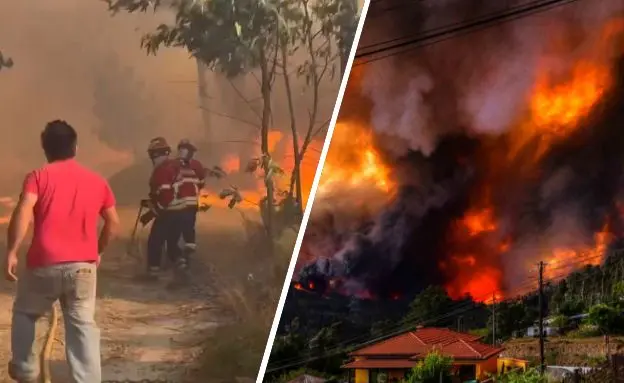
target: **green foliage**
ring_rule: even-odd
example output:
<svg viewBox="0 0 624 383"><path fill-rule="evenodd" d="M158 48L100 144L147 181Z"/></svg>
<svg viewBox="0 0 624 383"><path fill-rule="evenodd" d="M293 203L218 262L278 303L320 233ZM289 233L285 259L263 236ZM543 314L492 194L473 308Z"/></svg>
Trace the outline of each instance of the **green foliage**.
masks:
<svg viewBox="0 0 624 383"><path fill-rule="evenodd" d="M358 18L357 0L319 0L317 3L317 12L322 23L323 29L326 33L330 33L336 40L343 60L343 66L348 55L357 30Z"/></svg>
<svg viewBox="0 0 624 383"><path fill-rule="evenodd" d="M605 304L598 304L589 309L589 313L588 322L593 325L597 326L603 333L608 334L612 333L616 330L619 315L618 310L612 307Z"/></svg>
<svg viewBox="0 0 624 383"><path fill-rule="evenodd" d="M574 330L567 333L567 336L571 338L583 338L601 336L601 330L597 326L590 324L584 323L586 324L581 324L577 330Z"/></svg>
<svg viewBox="0 0 624 383"><path fill-rule="evenodd" d="M451 366L452 368L453 359L443 355L437 351L433 351L426 356L423 361L418 363L408 374L407 378L403 380L406 383L440 383L440 376L442 376L444 381L447 381L450 376Z"/></svg>
<svg viewBox="0 0 624 383"><path fill-rule="evenodd" d="M473 329L468 331L468 333L474 335L479 336L484 338L488 336L490 332L490 329L486 328L480 328L478 329Z"/></svg>
<svg viewBox="0 0 624 383"><path fill-rule="evenodd" d="M537 317L537 310L532 309L521 301L503 301L498 304L496 308L496 335L497 339L507 339L515 332L524 332L526 328L532 325ZM487 328L492 329L492 318L490 317Z"/></svg>
<svg viewBox="0 0 624 383"><path fill-rule="evenodd" d="M506 383L546 383L548 382L547 378L541 376L538 370L534 369L530 369L525 372L519 371L513 371L505 374L497 378L495 382Z"/></svg>
<svg viewBox="0 0 624 383"><path fill-rule="evenodd" d="M13 60L9 57L4 57L1 51L0 53L0 70L4 69L3 68L7 69L11 68L14 64Z"/></svg>
<svg viewBox="0 0 624 383"><path fill-rule="evenodd" d="M438 286L430 286L418 295L410 305L409 310L404 319L405 324L417 325L422 322L438 317L447 312L453 301L442 287Z"/></svg>
<svg viewBox="0 0 624 383"><path fill-rule="evenodd" d="M618 281L613 285L612 290L612 294L615 301L619 303L624 301L624 281Z"/></svg>
<svg viewBox="0 0 624 383"><path fill-rule="evenodd" d="M220 71L231 77L246 73L262 65L266 65L271 51L275 52L277 33L284 23L278 11L280 5L277 0L209 0L179 0L174 7L176 12L175 23L171 25L163 24L159 25L155 32L145 35L142 40L142 46L150 53L155 54L161 46L170 47L184 47L194 56L206 64L210 69ZM107 0L110 11L115 12L125 10L129 12L144 11L150 8L156 9L165 3L160 0Z"/></svg>
<svg viewBox="0 0 624 383"><path fill-rule="evenodd" d="M585 310L585 305L583 301L577 300L567 300L558 305L557 313L561 315L568 316L568 317L573 315L582 314Z"/></svg>
<svg viewBox="0 0 624 383"><path fill-rule="evenodd" d="M569 325L569 320L567 316L563 315L558 315L554 317L553 317L551 321L551 325L560 329L566 329Z"/></svg>

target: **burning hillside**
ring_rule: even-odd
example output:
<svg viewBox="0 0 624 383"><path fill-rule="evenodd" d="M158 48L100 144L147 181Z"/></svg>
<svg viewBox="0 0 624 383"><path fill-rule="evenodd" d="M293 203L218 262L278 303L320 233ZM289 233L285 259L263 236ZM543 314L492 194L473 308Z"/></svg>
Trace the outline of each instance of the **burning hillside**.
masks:
<svg viewBox="0 0 624 383"><path fill-rule="evenodd" d="M330 289L356 295L385 298L414 293L431 284L443 285L453 298L468 294L481 301L524 293L535 285L535 262L547 261L546 278L557 279L586 264L599 264L624 235L621 205L624 200L624 129L624 26L623 5L616 1L604 1L598 11L584 2L429 46L412 55L371 63L352 78L341 122L336 128L298 264L299 286L321 292Z"/></svg>

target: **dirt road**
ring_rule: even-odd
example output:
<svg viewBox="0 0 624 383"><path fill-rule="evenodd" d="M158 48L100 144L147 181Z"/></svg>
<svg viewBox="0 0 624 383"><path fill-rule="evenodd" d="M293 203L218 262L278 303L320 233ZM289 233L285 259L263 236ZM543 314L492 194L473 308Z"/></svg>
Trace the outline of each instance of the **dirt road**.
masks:
<svg viewBox="0 0 624 383"><path fill-rule="evenodd" d="M207 257L194 264L192 279L193 287L174 291L166 288L167 281L156 284L143 283L135 277L139 267L137 260L128 256L125 251L124 243L121 241L108 252L100 267L97 320L102 332L103 382L154 381L183 382L187 380L201 345L224 320L219 307L212 298L218 293L210 282L211 257ZM6 309L0 311L0 382L10 382L6 372L9 355L11 310L14 286L0 281L0 306ZM54 382L69 382L67 366L65 362L63 341L64 335L62 325L53 351L52 372ZM213 237L207 223L198 241L200 248L206 244ZM47 328L45 317L38 327L38 331L42 336ZM132 222L132 212L128 210L121 218L126 222ZM220 220L220 231L226 221ZM233 231L237 223L233 221Z"/></svg>

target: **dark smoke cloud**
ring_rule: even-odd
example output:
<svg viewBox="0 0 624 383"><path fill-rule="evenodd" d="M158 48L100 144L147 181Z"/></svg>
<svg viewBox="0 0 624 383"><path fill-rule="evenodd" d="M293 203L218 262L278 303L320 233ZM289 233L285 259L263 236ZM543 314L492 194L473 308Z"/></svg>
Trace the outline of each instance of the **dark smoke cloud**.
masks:
<svg viewBox="0 0 624 383"><path fill-rule="evenodd" d="M595 41L591 36L599 26L624 9L622 1L608 0L596 4L582 1L512 22L497 25L484 30L456 36L435 44L416 49L412 52L381 60L365 65L362 92L372 100L371 125L378 132L403 139L411 149L430 154L435 148L439 138L447 134L466 130L478 133L499 134L507 131L524 107L538 71L564 71L581 56L586 57ZM366 51L366 47L379 42L405 36L419 36L425 32L500 12L508 2L458 0L441 2L422 1L406 8L404 12L392 12L369 23L359 49ZM395 18L391 24L380 22L391 15Z"/></svg>
<svg viewBox="0 0 624 383"><path fill-rule="evenodd" d="M485 182L492 181L491 202L496 209L498 230L490 235L493 243L507 237L513 238L513 248L498 261L504 275L504 287L512 291L525 281L533 265L548 250L556 247L577 248L593 244L594 236L609 216L613 233L621 233L622 225L616 203L622 196L624 156L618 146L624 137L618 126L624 107L624 74L620 68L613 70L618 82L575 133L551 147L530 177L522 173L523 162L528 161L523 155L492 180L492 153L505 151L509 131L527 111L527 100L539 73L565 74L579 58L592 58L596 54L616 62L621 51L595 52L596 35L605 22L624 10L624 3L604 0L596 9L591 2L580 2L537 15L419 49L409 54L378 61L356 69L357 81L350 82L341 118L366 122L379 137L377 141L397 175L399 187L394 198L380 210L350 214L324 206L323 212L313 216L304 239L300 263L301 277L315 280L317 286L327 284L329 280L340 280L345 293L367 292L386 297L396 293L411 294L430 284L444 284L454 277L438 266L452 255L449 236L452 226L474 202ZM361 46L420 31L459 20L454 1L436 2L434 17L432 2L422 1L391 23L369 19ZM481 1L468 17L493 11L485 5L502 3ZM340 216L341 226L333 224Z"/></svg>

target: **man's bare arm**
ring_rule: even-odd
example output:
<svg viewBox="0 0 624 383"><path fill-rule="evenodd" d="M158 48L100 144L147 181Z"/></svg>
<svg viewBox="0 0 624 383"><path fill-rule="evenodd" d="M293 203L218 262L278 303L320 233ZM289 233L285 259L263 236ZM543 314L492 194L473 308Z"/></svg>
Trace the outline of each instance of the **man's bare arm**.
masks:
<svg viewBox="0 0 624 383"><path fill-rule="evenodd" d="M33 210L38 199L37 194L25 192L21 196L11 216L7 232L7 248L9 253L17 253L17 251L21 245L28 231L29 225L33 218Z"/></svg>
<svg viewBox="0 0 624 383"><path fill-rule="evenodd" d="M117 212L115 206L111 207L103 210L101 215L104 221L104 224L100 233L98 244L98 253L102 254L116 234L119 226L120 220Z"/></svg>

